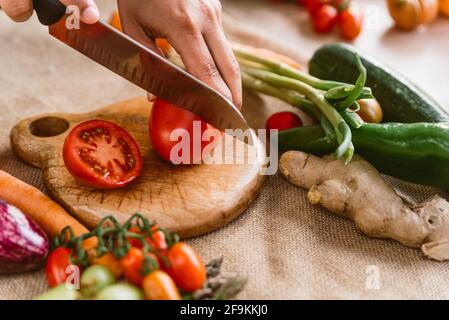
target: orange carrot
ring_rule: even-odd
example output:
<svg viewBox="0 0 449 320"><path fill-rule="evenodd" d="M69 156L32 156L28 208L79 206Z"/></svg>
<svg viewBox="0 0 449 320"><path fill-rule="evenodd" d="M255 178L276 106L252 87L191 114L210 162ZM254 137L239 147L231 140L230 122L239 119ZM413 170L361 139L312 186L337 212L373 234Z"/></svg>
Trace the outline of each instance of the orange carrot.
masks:
<svg viewBox="0 0 449 320"><path fill-rule="evenodd" d="M118 11L114 11L111 15L108 22L110 25L120 31L123 31L120 19L119 13Z"/></svg>
<svg viewBox="0 0 449 320"><path fill-rule="evenodd" d="M52 237L59 236L62 230L67 226L71 226L77 237L90 231L75 219L60 206L36 188L16 178L1 170L0 171L0 198L9 204L18 208L26 215L38 224L48 236ZM96 246L97 240L93 237L84 242L83 246L87 249Z"/></svg>
<svg viewBox="0 0 449 320"><path fill-rule="evenodd" d="M89 260L92 265L101 265L107 267L117 279L121 276L123 272L120 261L110 252L107 253L100 257L96 257L96 251L94 250L90 250L88 251L89 255Z"/></svg>
<svg viewBox="0 0 449 320"><path fill-rule="evenodd" d="M173 49L172 47L166 39L158 38L156 40L156 45L165 53L163 54L169 55Z"/></svg>
<svg viewBox="0 0 449 320"><path fill-rule="evenodd" d="M108 21L109 24L116 29L122 32L123 30L121 23L119 12L116 9L111 15ZM156 38L156 44L165 54L169 54L171 52L172 48L170 44L164 39L160 38Z"/></svg>

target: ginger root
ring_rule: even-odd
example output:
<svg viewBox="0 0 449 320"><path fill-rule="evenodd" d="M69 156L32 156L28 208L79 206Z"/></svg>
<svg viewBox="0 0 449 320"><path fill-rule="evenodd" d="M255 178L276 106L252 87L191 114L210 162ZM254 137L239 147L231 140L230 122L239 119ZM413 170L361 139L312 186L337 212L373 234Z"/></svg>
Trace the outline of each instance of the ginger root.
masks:
<svg viewBox="0 0 449 320"><path fill-rule="evenodd" d="M282 155L280 162L280 171L290 182L301 187L309 190L308 195L309 201L313 204L318 204L343 217L352 219L363 233L371 237L393 239L408 247L420 248L427 257L440 261L449 260L449 202L438 196L419 205L409 205L385 182L379 172L366 161L359 157L355 157L350 164L346 165L341 160L337 160L331 156L321 158L301 152L291 151Z"/></svg>

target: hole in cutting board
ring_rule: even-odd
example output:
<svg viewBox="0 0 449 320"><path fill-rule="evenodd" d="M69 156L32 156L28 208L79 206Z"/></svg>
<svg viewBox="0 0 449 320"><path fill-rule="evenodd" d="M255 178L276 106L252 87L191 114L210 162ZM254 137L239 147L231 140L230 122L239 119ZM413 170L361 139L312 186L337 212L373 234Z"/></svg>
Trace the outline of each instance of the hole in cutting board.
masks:
<svg viewBox="0 0 449 320"><path fill-rule="evenodd" d="M51 137L59 135L65 132L70 126L68 121L64 119L57 117L44 117L34 121L29 125L29 129L32 135L39 137Z"/></svg>

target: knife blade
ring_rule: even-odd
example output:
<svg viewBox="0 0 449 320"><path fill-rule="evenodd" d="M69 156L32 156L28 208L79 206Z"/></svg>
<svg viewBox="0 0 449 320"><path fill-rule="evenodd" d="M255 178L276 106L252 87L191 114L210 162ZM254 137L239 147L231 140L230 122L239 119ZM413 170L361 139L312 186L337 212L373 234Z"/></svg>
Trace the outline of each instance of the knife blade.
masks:
<svg viewBox="0 0 449 320"><path fill-rule="evenodd" d="M201 117L212 126L221 130L232 129L248 130L249 126L239 110L227 99L215 90L211 88L158 54L150 50L130 37L110 26L100 21L95 24L89 25L79 21L73 24L72 17L66 14L65 6L57 0L34 0L35 8L40 22L45 25L49 25L49 33L54 37L103 66L145 90L175 105L183 108Z"/></svg>

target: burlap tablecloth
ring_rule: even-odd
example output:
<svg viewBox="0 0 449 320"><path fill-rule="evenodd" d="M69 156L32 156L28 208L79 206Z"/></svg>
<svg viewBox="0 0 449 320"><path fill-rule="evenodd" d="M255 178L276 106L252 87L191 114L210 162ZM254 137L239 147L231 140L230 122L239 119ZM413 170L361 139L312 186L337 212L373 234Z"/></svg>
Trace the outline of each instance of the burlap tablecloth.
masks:
<svg viewBox="0 0 449 320"><path fill-rule="evenodd" d="M279 174L269 178L259 197L241 217L220 230L189 241L208 260L221 256L225 258L225 272L239 272L249 278L248 285L239 297L249 299L353 299L449 299L449 264L429 261L418 250L406 248L392 241L372 239L363 236L352 223L308 203L305 192L289 184ZM9 148L9 132L12 126L22 118L39 113L59 111L82 112L124 99L143 94L140 90L50 38L36 20L25 24L12 24L0 12L0 168L45 191L39 171L15 159ZM236 16L246 16L257 26L266 18L263 33L268 34L272 25L275 34L276 28L297 33L298 22L307 23L304 14L290 14L291 8L281 7L280 14L265 8L260 1L229 1L224 1L226 9ZM27 299L47 290L42 271L25 274L0 276L0 299ZM433 188L420 187L391 180L400 193L412 200L421 201L439 192ZM304 39L285 33L279 50L289 52L297 42L306 56L318 45L306 31ZM441 101L449 105L447 93L422 78L445 77L440 73L433 75L423 74L418 83L428 89ZM269 110L245 110L253 124L260 126ZM105 16L114 7L114 1L98 1ZM244 28L234 26L229 32L231 36L248 37ZM407 61L397 59L398 64L406 65ZM360 43L369 43L365 35ZM439 54L437 49L433 57L438 60ZM449 194L439 191L441 195L447 198ZM434 59L429 68L436 68ZM263 39L250 40L262 43ZM262 33L259 27L253 31ZM258 99L247 95L246 99ZM236 11L242 7L247 11Z"/></svg>

